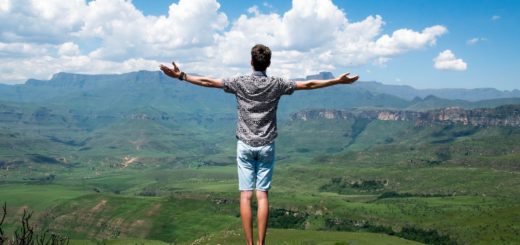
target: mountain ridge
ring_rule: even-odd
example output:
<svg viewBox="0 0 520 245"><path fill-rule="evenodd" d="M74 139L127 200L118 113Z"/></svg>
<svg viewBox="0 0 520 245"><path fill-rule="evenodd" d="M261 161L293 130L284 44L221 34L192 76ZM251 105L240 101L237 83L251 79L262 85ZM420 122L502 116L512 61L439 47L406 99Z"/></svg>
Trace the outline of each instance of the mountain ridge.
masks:
<svg viewBox="0 0 520 245"><path fill-rule="evenodd" d="M55 74L50 80L29 79L25 84L0 86L0 101L7 103L34 103L49 106L65 107L87 111L112 111L117 112L130 110L135 107L152 106L170 113L205 113L214 112L233 113L234 101L233 96L224 96L223 90L208 89L197 86L175 79L170 78L159 71L136 71L131 73L98 75L67 73L63 72ZM352 85L337 86L311 91L300 91L290 96L284 96L280 105L279 110L282 119L287 118L289 113L311 108L343 109L348 108L378 108L426 110L451 106L459 106L464 108L495 107L500 105L520 103L520 96L509 98L500 98L509 95L516 95L496 91L485 96L479 90L474 94L481 98L477 101L466 100L455 98L449 99L443 98L438 95L422 95L411 87L404 86L405 90L394 89L402 87L374 82L357 82ZM330 79L334 75L329 72L321 72L314 75L310 75L303 79Z"/></svg>
<svg viewBox="0 0 520 245"><path fill-rule="evenodd" d="M493 98L503 98L520 97L520 89L506 90L501 90L489 87L475 88L442 88L432 89L434 88L419 89L409 85L399 85L387 84L376 81L360 81L352 85L358 87L377 93L389 93L408 100L412 100L416 97L424 98L431 95L441 98L453 99L458 96L459 99L474 101L478 99L466 94L471 93L479 93L478 100ZM29 79L23 84L10 85L6 84L1 84L0 88L3 87L27 85L33 86L66 84L68 83L60 83L67 80L69 84L74 84L78 82L85 82L90 78L97 78L97 80L104 80L108 79L121 80L116 78L123 78L128 80L139 81L152 78L159 80L163 80L168 77L163 74L159 71L154 71L140 70L132 72L116 74L88 74L61 72L54 74L49 80ZM304 78L291 78L290 80L330 79L335 77L332 72L322 71L317 74L308 75ZM441 95L444 93L448 95Z"/></svg>

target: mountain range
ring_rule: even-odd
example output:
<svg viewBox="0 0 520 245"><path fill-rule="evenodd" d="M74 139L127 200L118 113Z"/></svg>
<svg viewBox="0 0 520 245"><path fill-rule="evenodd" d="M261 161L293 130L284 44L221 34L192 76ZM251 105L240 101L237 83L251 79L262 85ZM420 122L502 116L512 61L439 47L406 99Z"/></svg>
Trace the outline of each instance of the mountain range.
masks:
<svg viewBox="0 0 520 245"><path fill-rule="evenodd" d="M15 166L17 162L49 162L67 164L93 161L102 166L117 164L130 155L148 163L187 163L200 162L214 164L229 162L236 116L235 97L220 90L200 87L168 77L157 71L141 71L117 75L90 75L58 73L48 80L28 80L25 84L0 86L0 154L5 164ZM515 126L519 124L518 107L504 105L520 104L520 97L505 98L510 92L497 90L493 93L488 93L486 100L475 101L443 98L434 95L420 96L424 91L409 87L388 85L372 82L358 82L353 85L337 86L311 91L299 91L290 96L284 96L280 102L278 115L282 129L280 142L296 152L316 144L312 132L320 129L322 123L319 117L306 124L294 123L294 118L311 118L315 115L350 117L346 122L325 122L329 127L324 134L329 135L316 152L310 150L307 154L322 154L349 149L350 145L357 147L355 142L368 125L383 120L400 120L399 124L422 124L435 123L443 116L442 123L459 122L477 126ZM332 73L323 72L303 79L327 79L333 77ZM482 90L468 90L466 97L477 96ZM439 96L447 91L458 90L434 90ZM408 99L400 96L408 93Z"/></svg>
<svg viewBox="0 0 520 245"><path fill-rule="evenodd" d="M122 112L148 106L170 113L233 113L234 97L225 94L221 91L194 86L178 80L170 78L158 71L140 71L123 74L105 75L89 75L65 73L58 73L48 80L40 80L30 79L23 84L15 85L0 85L0 103L21 103L52 106L59 108L73 108L78 111L103 112L111 113L115 111ZM409 86L386 85L378 82L371 82L359 81L352 85L338 86L312 91L300 91L290 96L284 97L280 106L280 118L287 118L289 114L303 109L316 108L342 109L347 108L384 108L422 110L427 110L455 106L464 108L495 107L500 105L520 103L520 90L500 91L492 88L472 89L415 89ZM332 78L333 74L329 72L322 72L299 80Z"/></svg>
<svg viewBox="0 0 520 245"><path fill-rule="evenodd" d="M520 97L520 90L516 89L508 91L503 91L492 88L476 88L472 89L460 88L423 89L417 89L407 85L389 85L374 81L365 81L363 82L358 82L353 84L353 86L363 89L375 94L389 94L408 100L412 100L416 98L424 98L430 96L434 96L440 98L453 100L456 99L471 101L488 100L492 99ZM334 78L334 76L331 72L321 72L317 74L308 76L305 79L299 78L293 80L327 79Z"/></svg>

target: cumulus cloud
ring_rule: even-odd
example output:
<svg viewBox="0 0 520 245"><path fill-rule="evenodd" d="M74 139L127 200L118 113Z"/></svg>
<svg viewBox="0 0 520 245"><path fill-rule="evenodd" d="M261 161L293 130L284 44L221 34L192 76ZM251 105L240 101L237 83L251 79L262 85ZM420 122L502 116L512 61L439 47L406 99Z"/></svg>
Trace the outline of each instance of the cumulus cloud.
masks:
<svg viewBox="0 0 520 245"><path fill-rule="evenodd" d="M347 21L344 12L337 8L331 1L303 0L294 1L291 9L282 16L284 17L280 19L281 25L278 30L280 35L278 38L282 45L287 48L292 48L302 50L307 50L311 48L316 47L334 38Z"/></svg>
<svg viewBox="0 0 520 245"><path fill-rule="evenodd" d="M442 70L465 71L467 68L467 64L461 59L456 58L452 51L448 49L449 50L442 51L438 56L433 59L435 68L441 70Z"/></svg>
<svg viewBox="0 0 520 245"><path fill-rule="evenodd" d="M186 70L211 76L226 76L249 72L250 48L257 43L263 43L271 47L273 52L272 74L288 77L299 77L322 70L333 70L340 67L368 64L385 65L394 57L415 50L435 45L438 38L447 33L447 27L434 25L419 31L405 28L394 30L390 33L383 33L384 19L378 15L370 16L358 21L348 20L346 11L339 8L330 0L293 0L291 9L284 13L263 13L258 6L253 6L238 18L230 22L225 13L221 12L218 0L180 0L170 5L166 16L145 15L128 0L51 0L45 1L23 0L0 0L0 82L21 82L28 78L47 78L58 71L97 73L127 72L131 69L157 69L158 61L167 62L174 59ZM38 70L21 68L20 64L38 64ZM268 11L273 7L265 1L262 6Z"/></svg>
<svg viewBox="0 0 520 245"><path fill-rule="evenodd" d="M273 59L271 70L275 74L289 77L300 76L322 70L333 70L339 67L368 64L375 64L383 66L394 57L410 51L419 49L434 45L439 37L447 33L447 28L439 25L428 27L419 32L409 29L397 29L391 35L381 34L384 23L382 16L368 16L364 20L353 22L348 20L344 11L339 9L331 1L321 0L295 0L291 9L282 15L275 13L264 14L259 12L256 7L249 9L253 16L242 15L231 24L230 30L218 35L215 49L210 53L214 57L220 57L223 65L236 67L241 66L247 69L249 62L249 49L256 43L263 43L273 48Z"/></svg>
<svg viewBox="0 0 520 245"><path fill-rule="evenodd" d="M0 0L0 41L21 42L56 43L67 39L71 33L81 26L84 12L87 8L83 0L56 0L42 1L20 0Z"/></svg>
<svg viewBox="0 0 520 245"><path fill-rule="evenodd" d="M177 54L183 54L185 58L189 49L190 54L203 57L203 49L213 44L217 32L223 30L228 24L227 15L218 11L221 5L215 0L181 0L170 5L168 15L164 16L146 16L128 0L56 0L42 1L20 0L0 0L0 68L2 75L0 82L21 82L28 78L47 78L55 72L60 71L101 73L106 72L124 72L130 68L139 69L157 69L158 59L169 57L181 58ZM29 62L48 68L40 72L16 68L16 63L22 64ZM149 65L155 63L154 67Z"/></svg>
<svg viewBox="0 0 520 245"><path fill-rule="evenodd" d="M445 34L448 31L445 27L437 25L438 26L434 26L426 28L421 32L416 32L412 30L408 29L401 29L393 32L392 36L384 35L375 42L373 47L376 53L382 56L389 56L399 54L407 51L421 48L427 45L433 46L436 42L436 38L441 35Z"/></svg>

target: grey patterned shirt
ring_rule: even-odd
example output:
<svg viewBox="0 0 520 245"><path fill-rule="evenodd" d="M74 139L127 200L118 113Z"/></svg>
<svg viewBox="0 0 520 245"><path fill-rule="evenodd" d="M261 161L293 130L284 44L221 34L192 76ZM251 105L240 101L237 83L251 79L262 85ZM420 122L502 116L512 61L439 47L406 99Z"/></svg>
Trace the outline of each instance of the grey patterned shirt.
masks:
<svg viewBox="0 0 520 245"><path fill-rule="evenodd" d="M290 81L282 78L267 76L265 72L259 71L255 71L250 75L246 75L230 78L223 79L223 88L225 92L231 93L236 95L237 103L237 111L238 117L236 129L236 138L249 145L255 147L269 144L274 141L277 135L276 115L278 103L282 95L289 95L293 93L296 85L294 81Z"/></svg>

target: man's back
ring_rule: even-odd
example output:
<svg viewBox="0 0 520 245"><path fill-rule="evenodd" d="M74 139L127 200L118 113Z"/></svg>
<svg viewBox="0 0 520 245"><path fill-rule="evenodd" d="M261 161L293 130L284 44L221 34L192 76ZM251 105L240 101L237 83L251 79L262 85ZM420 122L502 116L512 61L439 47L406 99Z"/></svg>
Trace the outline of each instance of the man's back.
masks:
<svg viewBox="0 0 520 245"><path fill-rule="evenodd" d="M287 94L292 94L295 89L295 82L275 77L267 76L265 72L259 71L255 71L250 75L240 76L223 80L223 88L225 92L232 93L236 95L238 105L237 110L238 117L236 131L236 137L240 140L252 146L260 146L269 144L277 137L276 115L277 107L281 96Z"/></svg>
<svg viewBox="0 0 520 245"><path fill-rule="evenodd" d="M347 73L335 79L302 81L296 82L274 77L267 76L265 72L270 65L271 53L270 49L264 45L258 44L251 49L251 65L254 70L253 74L220 80L200 76L188 75L180 70L173 61L173 70L161 64L161 70L169 76L201 86L217 88L222 88L226 92L235 94L237 99L238 117L236 135L238 139L237 144L237 165L240 195L240 213L247 245L253 245L253 232L251 202L253 192L256 188L258 226L258 235L257 244L263 245L265 241L269 208L267 193L271 186L275 156L274 140L277 136L276 127L276 113L279 100L282 95L291 94L296 90L303 89L315 89L340 84L350 84L356 81L358 77L349 78Z"/></svg>

